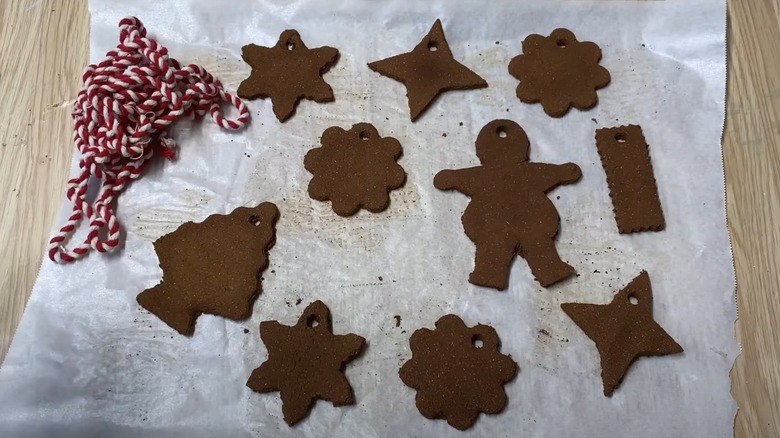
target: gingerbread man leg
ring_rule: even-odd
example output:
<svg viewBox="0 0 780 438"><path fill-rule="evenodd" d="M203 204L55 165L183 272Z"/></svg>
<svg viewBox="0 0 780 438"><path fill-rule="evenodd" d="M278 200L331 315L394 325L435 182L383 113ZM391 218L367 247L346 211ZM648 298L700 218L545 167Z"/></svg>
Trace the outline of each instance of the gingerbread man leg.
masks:
<svg viewBox="0 0 780 438"><path fill-rule="evenodd" d="M507 288L509 272L515 253L514 249L501 242L490 241L476 244L475 266L474 271L470 274L469 281L473 284L503 290Z"/></svg>
<svg viewBox="0 0 780 438"><path fill-rule="evenodd" d="M518 249L518 254L526 260L534 276L542 287L548 287L567 278L575 273L574 268L563 261L558 254L553 238L537 238L527 242L523 242Z"/></svg>

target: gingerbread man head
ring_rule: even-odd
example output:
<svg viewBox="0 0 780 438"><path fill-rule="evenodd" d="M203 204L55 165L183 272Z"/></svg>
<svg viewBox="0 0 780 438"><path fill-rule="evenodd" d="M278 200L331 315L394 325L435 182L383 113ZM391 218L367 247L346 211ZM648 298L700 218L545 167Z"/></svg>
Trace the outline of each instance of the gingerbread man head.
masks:
<svg viewBox="0 0 780 438"><path fill-rule="evenodd" d="M516 122L504 119L492 121L485 125L480 132L476 141L476 154L483 165L494 165L503 163L510 164L517 164L529 161L529 140L524 130Z"/></svg>

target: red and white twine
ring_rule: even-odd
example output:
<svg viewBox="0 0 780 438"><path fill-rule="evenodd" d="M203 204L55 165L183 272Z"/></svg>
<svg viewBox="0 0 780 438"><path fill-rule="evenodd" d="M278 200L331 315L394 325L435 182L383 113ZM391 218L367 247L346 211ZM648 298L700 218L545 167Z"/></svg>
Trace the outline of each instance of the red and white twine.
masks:
<svg viewBox="0 0 780 438"><path fill-rule="evenodd" d="M166 133L173 122L186 117L198 120L208 113L220 127L230 130L241 129L250 119L249 111L241 100L224 91L222 85L200 66L192 64L182 68L178 61L168 56L166 48L146 36L146 30L136 17L120 20L119 45L109 52L101 63L88 66L83 76L84 87L80 90L72 112L74 127L73 141L81 155L78 175L68 181L65 197L73 204L72 214L57 234L51 238L48 247L48 255L54 262L67 263L83 257L93 249L99 252L111 251L119 245L120 225L113 208L118 196L131 181L140 177L146 164L157 152L169 159L175 158L175 142ZM63 246L85 218L89 225L85 241L69 250ZM221 102L231 103L239 112L235 120L224 119L220 109ZM100 184L95 200L91 203L86 200L89 183Z"/></svg>

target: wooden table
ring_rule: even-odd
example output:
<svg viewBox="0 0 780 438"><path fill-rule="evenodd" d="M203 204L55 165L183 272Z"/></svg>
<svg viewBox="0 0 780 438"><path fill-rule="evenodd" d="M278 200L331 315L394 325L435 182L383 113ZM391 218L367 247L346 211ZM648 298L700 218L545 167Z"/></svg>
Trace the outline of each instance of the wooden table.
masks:
<svg viewBox="0 0 780 438"><path fill-rule="evenodd" d="M736 325L736 334L743 349L732 370L732 392L740 408L734 425L738 437L780 437L780 325L775 322L780 316L780 227L773 219L780 211L780 44L780 0L730 0L728 107L724 141L728 211L737 274L739 319ZM61 201L71 153L69 107L78 90L80 74L87 61L89 24L86 2L74 0L3 0L0 4L0 176L0 311L0 361L4 355L35 280L52 223Z"/></svg>

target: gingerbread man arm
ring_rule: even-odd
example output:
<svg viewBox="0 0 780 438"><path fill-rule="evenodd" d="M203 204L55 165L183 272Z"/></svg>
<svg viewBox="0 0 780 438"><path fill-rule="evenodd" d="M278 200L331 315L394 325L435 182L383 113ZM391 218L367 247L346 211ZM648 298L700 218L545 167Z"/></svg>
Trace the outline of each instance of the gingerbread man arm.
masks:
<svg viewBox="0 0 780 438"><path fill-rule="evenodd" d="M535 180L538 181L542 189L547 192L561 185L577 183L581 178L582 174L580 167L574 163L557 164L539 163L529 163Z"/></svg>
<svg viewBox="0 0 780 438"><path fill-rule="evenodd" d="M471 196L478 187L478 176L483 169L482 165L477 167L458 169L445 169L436 174L434 181L434 186L440 190L456 190L466 195Z"/></svg>

